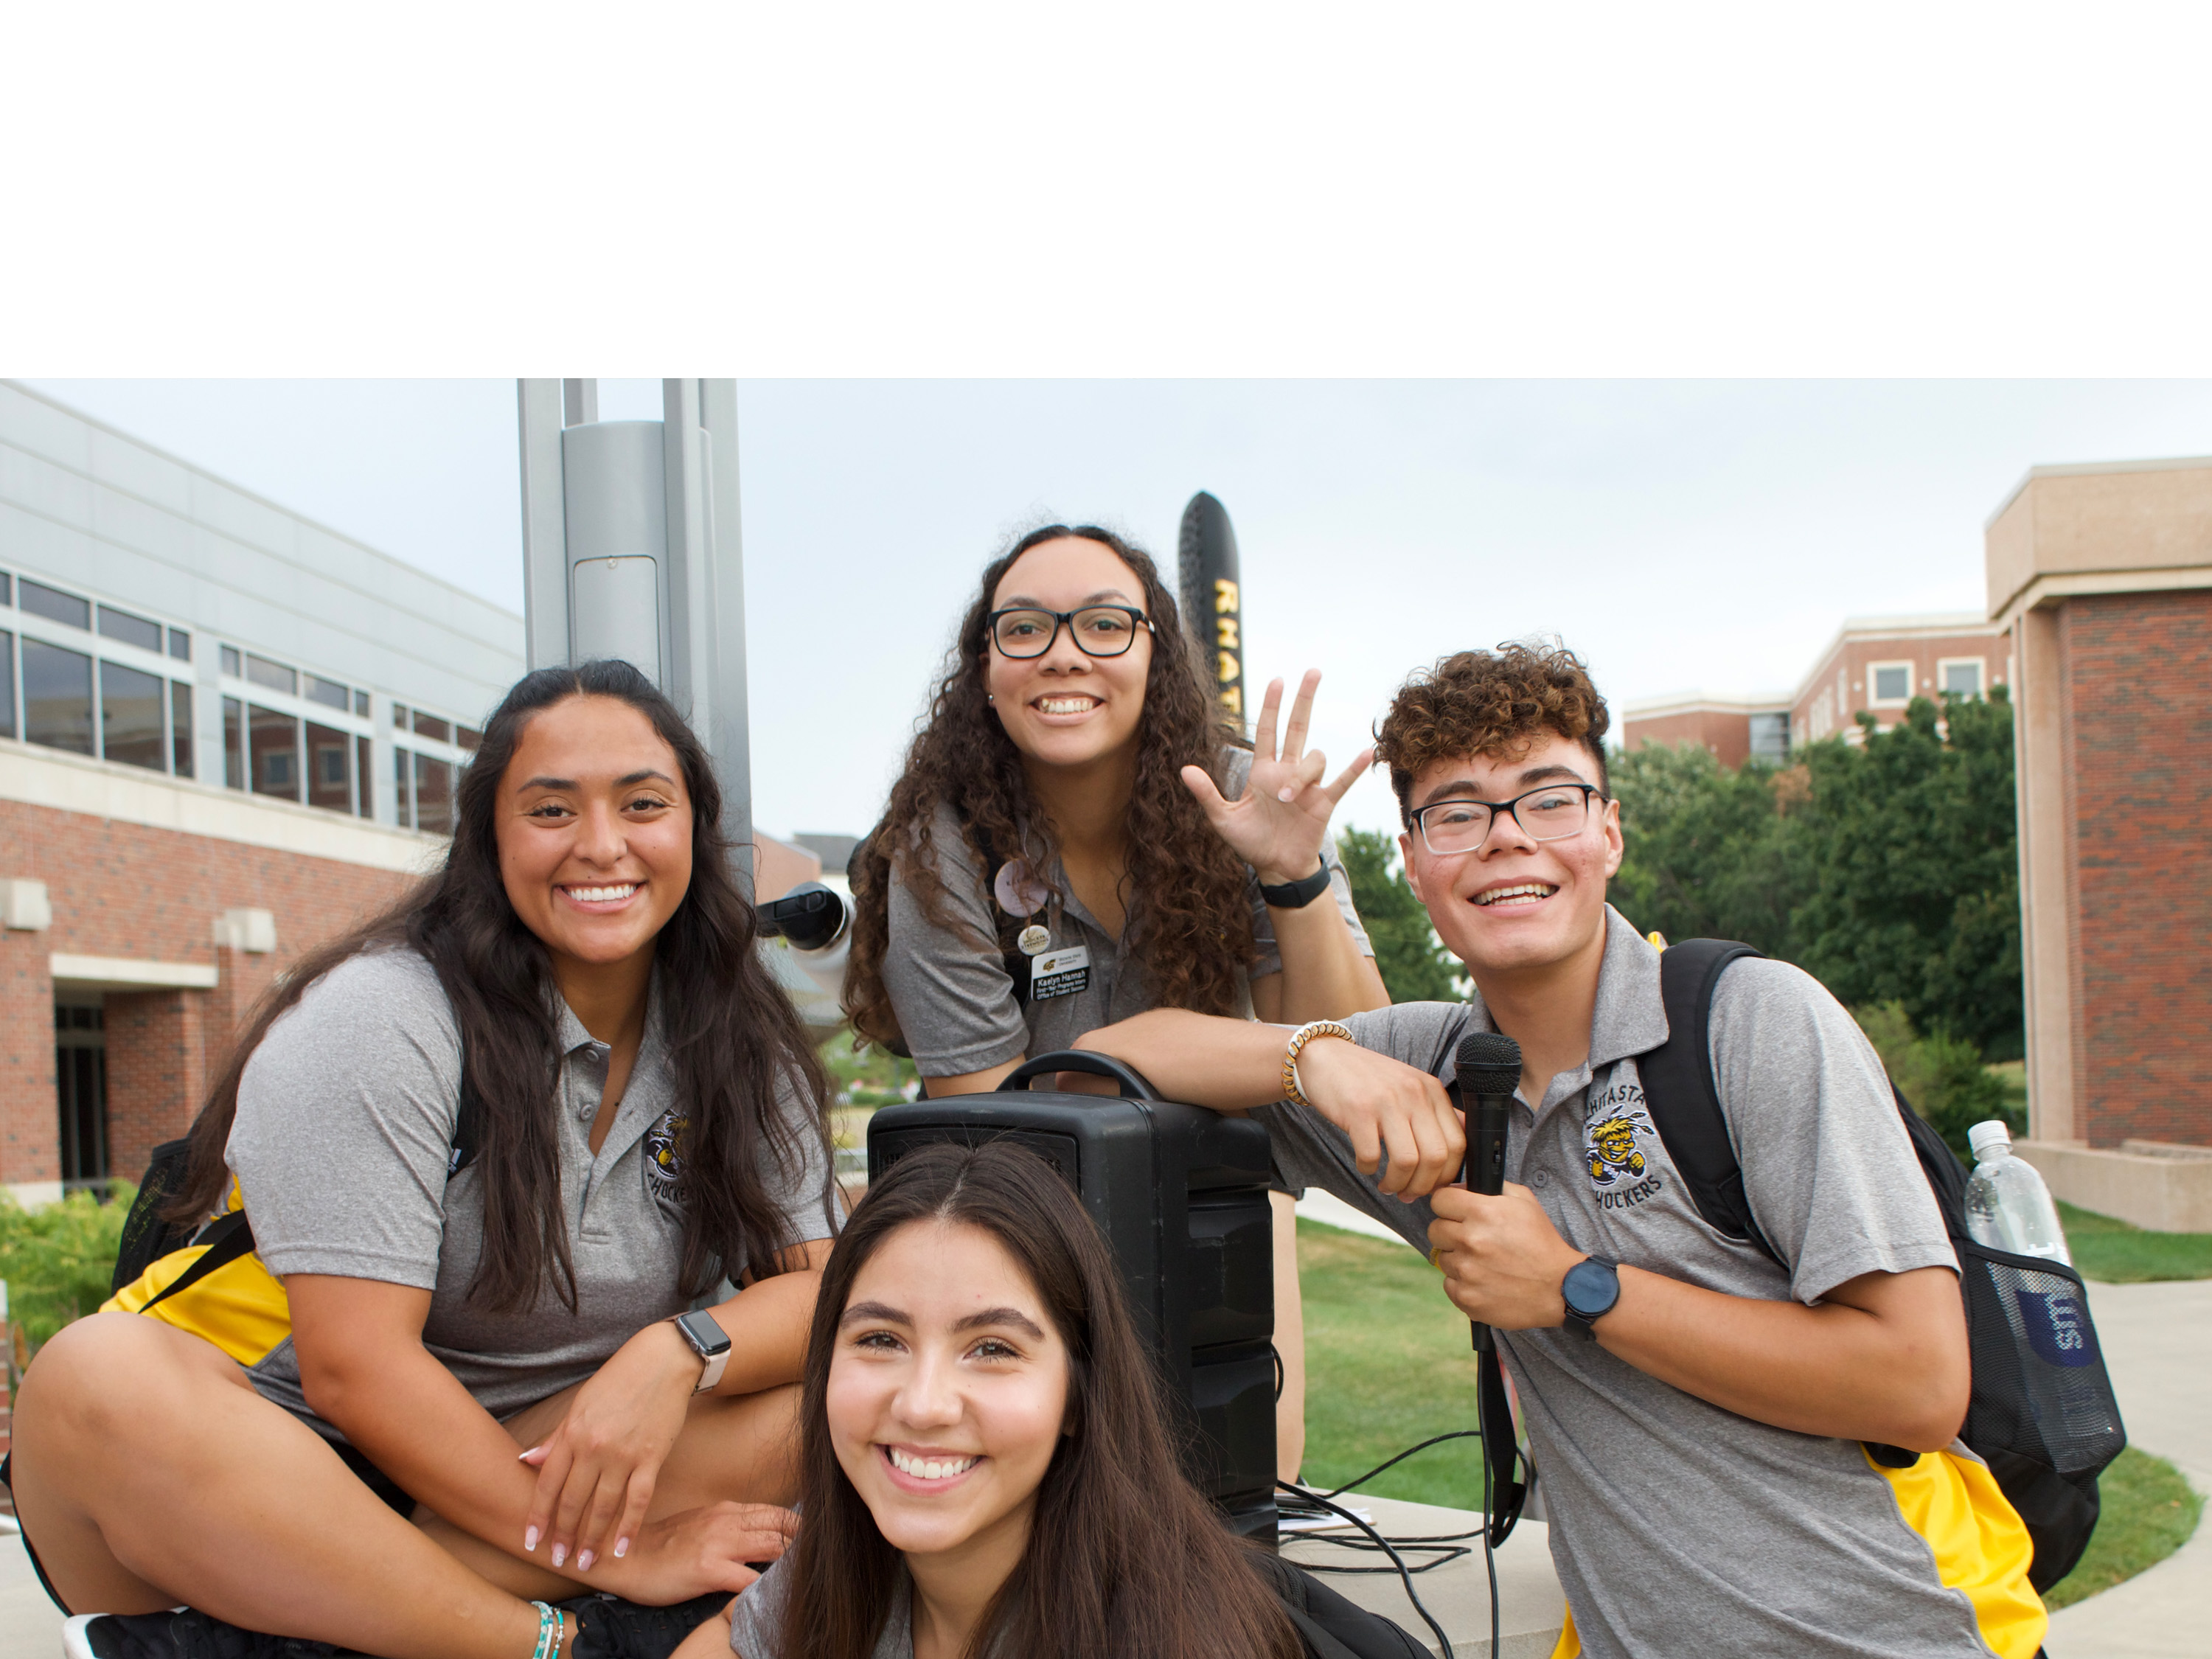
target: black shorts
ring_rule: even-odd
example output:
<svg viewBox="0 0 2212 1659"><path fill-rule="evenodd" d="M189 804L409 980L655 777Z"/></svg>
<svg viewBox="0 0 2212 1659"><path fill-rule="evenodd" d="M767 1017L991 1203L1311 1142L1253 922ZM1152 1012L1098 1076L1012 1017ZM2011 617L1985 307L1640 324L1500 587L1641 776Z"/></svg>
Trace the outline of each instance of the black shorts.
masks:
<svg viewBox="0 0 2212 1659"><path fill-rule="evenodd" d="M404 1518L412 1516L416 1501L357 1449L350 1445L330 1442L331 1449L374 1495ZM66 1614L74 1616L74 1611L63 1601L47 1575L27 1528L21 1533L21 1540L40 1583L55 1605ZM7 1486L12 1497L12 1451L0 1458L0 1486ZM16 1517L19 1526L22 1525L19 1511Z"/></svg>

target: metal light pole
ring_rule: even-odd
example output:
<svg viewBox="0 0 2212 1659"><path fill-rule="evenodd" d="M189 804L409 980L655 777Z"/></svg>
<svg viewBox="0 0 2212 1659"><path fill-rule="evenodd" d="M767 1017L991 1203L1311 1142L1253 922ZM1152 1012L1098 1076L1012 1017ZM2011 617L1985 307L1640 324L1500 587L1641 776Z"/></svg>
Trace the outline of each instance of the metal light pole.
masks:
<svg viewBox="0 0 2212 1659"><path fill-rule="evenodd" d="M1233 528L1223 504L1203 490L1192 497L1182 516L1179 542L1180 601L1185 623L1203 656L1211 656L1215 692L1223 708L1243 726L1243 650L1242 638L1238 550Z"/></svg>
<svg viewBox="0 0 2212 1659"><path fill-rule="evenodd" d="M595 380L519 380L527 665L533 669L610 656L631 661L683 711L714 758L723 790L722 828L749 883L752 839L742 553L740 544L735 381L729 380L664 380L662 421L599 422Z"/></svg>

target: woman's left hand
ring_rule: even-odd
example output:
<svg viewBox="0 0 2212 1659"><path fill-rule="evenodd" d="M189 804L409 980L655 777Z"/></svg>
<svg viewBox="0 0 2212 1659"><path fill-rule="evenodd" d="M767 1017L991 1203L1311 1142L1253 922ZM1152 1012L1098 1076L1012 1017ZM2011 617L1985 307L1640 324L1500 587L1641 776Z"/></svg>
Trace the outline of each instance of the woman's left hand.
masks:
<svg viewBox="0 0 2212 1659"><path fill-rule="evenodd" d="M1275 730L1284 684L1279 678L1269 683L1255 731L1254 758L1247 787L1237 801L1225 801L1205 769L1185 766L1181 775L1224 841L1270 885L1310 878L1322 863L1321 851L1334 808L1371 762L1373 751L1366 749L1334 782L1323 783L1326 758L1322 750L1304 749L1315 690L1322 678L1318 670L1309 670L1292 706L1279 756Z"/></svg>
<svg viewBox="0 0 2212 1659"><path fill-rule="evenodd" d="M541 1540L550 1546L549 1563L559 1571L573 1553L576 1571L587 1571L605 1553L623 1557L645 1522L660 1468L685 1424L702 1362L669 1322L660 1322L632 1337L577 1392L558 1428L521 1457L539 1471L525 1544L533 1553Z"/></svg>

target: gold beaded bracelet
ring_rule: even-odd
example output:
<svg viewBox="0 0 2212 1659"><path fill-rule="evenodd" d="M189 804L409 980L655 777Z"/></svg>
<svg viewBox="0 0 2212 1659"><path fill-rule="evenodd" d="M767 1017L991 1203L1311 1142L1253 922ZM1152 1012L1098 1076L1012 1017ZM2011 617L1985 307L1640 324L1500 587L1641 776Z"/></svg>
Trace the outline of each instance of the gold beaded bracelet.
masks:
<svg viewBox="0 0 2212 1659"><path fill-rule="evenodd" d="M1322 1019L1310 1022L1298 1028L1290 1038L1282 1066L1281 1079L1283 1097L1291 1103L1310 1107L1312 1103L1303 1092L1296 1067L1297 1058L1308 1042L1316 1036L1330 1036L1352 1041L1352 1034L1346 1024L1337 1020Z"/></svg>

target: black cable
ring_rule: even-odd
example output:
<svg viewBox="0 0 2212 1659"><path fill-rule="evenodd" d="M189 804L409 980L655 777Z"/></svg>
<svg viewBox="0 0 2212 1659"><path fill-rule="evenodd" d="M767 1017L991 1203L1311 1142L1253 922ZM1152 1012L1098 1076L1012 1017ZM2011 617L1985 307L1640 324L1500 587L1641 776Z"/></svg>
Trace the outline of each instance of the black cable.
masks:
<svg viewBox="0 0 2212 1659"><path fill-rule="evenodd" d="M1277 1486L1292 1491L1359 1528L1373 1543L1389 1555L1395 1566L1411 1604L1436 1636L1440 1645L1441 1659L1456 1659L1453 1648L1441 1624L1431 1614L1413 1585L1411 1573L1394 1547L1370 1523L1330 1501L1279 1478ZM1492 1652L1498 1651L1493 1639ZM1493 1621L1496 1615L1493 1598Z"/></svg>
<svg viewBox="0 0 2212 1659"><path fill-rule="evenodd" d="M1481 1437L1479 1430L1451 1431L1433 1437L1405 1449L1376 1467L1347 1480L1326 1493L1316 1495L1322 1498L1334 1498L1345 1492L1358 1486L1415 1454L1434 1445L1461 1437Z"/></svg>
<svg viewBox="0 0 2212 1659"><path fill-rule="evenodd" d="M1500 1653L1500 1614L1494 1559L1492 1504L1492 1449L1485 1435L1483 1438L1484 1496L1481 1533L1488 1590L1491 1620L1490 1659L1496 1659Z"/></svg>

